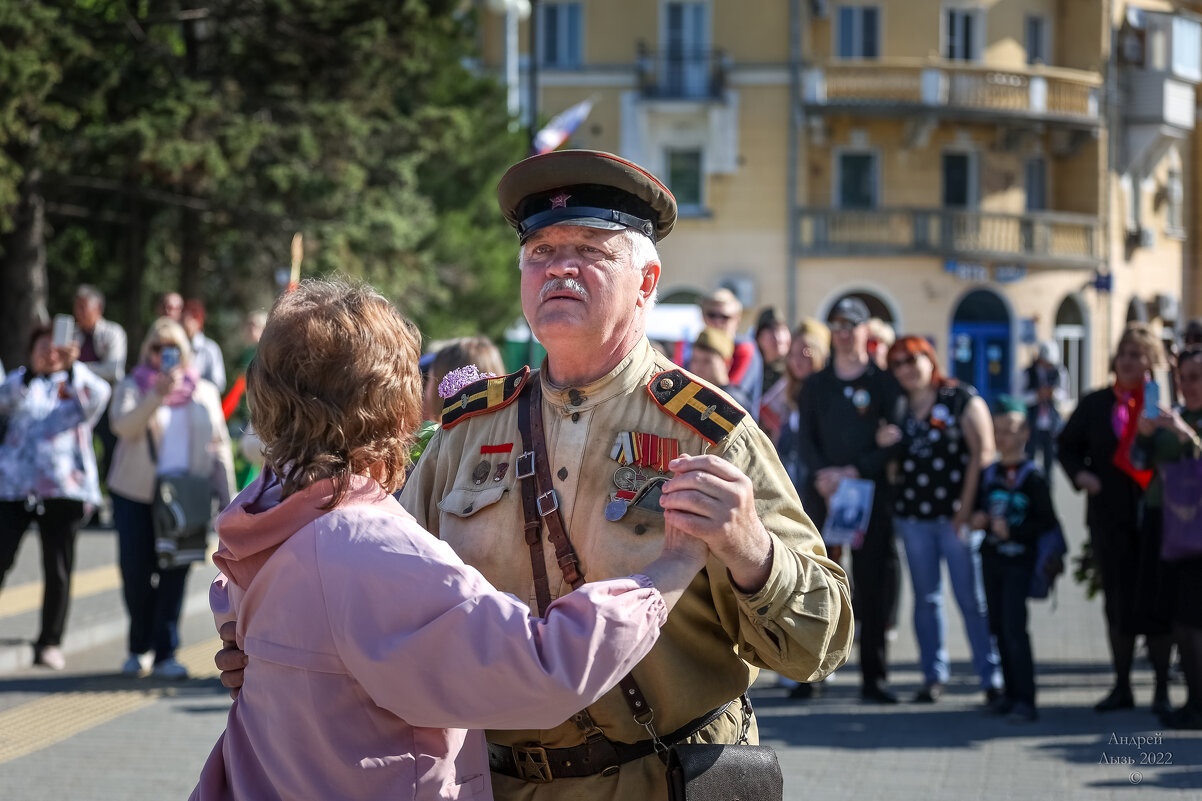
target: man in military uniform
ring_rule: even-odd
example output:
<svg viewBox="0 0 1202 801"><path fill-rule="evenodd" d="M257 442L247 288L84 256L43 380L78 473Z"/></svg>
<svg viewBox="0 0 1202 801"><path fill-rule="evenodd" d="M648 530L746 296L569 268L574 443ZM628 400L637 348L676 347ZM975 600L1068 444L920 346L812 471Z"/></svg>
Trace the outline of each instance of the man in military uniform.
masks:
<svg viewBox="0 0 1202 801"><path fill-rule="evenodd" d="M478 381L444 403L443 428L429 443L400 498L405 508L494 584L540 608L532 550L542 562L551 598L569 592L572 569L588 580L631 574L658 554L665 525L676 526L708 543L712 560L672 613L654 650L631 674L646 704L637 721L625 684L551 731L489 731L494 794L501 800L666 798L665 764L656 757L654 740L735 743L746 729L753 744L758 733L738 701L762 666L803 681L819 679L845 662L853 628L846 576L826 553L769 441L746 413L719 391L686 373L653 350L643 333L661 272L655 243L670 232L677 216L674 197L653 175L613 155L587 151L561 151L529 158L510 169L497 188L502 210L519 233L522 302L527 321L548 354L542 370ZM546 448L532 457L543 462L554 488L538 499L539 515L560 515L577 560L565 571L550 544L527 543L522 483L533 469L518 421L524 396L537 384Z"/></svg>

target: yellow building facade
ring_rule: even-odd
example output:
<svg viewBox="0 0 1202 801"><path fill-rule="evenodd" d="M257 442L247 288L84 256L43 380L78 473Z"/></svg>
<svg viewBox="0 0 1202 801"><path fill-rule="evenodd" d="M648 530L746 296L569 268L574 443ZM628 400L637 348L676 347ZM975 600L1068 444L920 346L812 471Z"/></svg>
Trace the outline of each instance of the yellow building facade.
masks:
<svg viewBox="0 0 1202 801"><path fill-rule="evenodd" d="M661 245L663 301L686 299L725 284L742 298L750 319L760 307L774 306L791 321L825 316L844 295L856 294L900 332L927 336L935 343L948 371L977 386L987 397L1017 389L1037 341L1057 340L1072 381L1072 395L1106 381L1112 346L1126 321L1140 318L1168 330L1199 309L1197 217L1186 212L1198 187L1195 88L1202 79L1202 24L1193 4L1166 0L634 0L538 0L533 17L537 107L544 118L589 98L593 109L566 146L614 151L645 166L667 181L682 209L674 234ZM530 20L517 25L517 47L507 45L505 16L482 9L484 66L502 75L517 62L522 108L530 102Z"/></svg>

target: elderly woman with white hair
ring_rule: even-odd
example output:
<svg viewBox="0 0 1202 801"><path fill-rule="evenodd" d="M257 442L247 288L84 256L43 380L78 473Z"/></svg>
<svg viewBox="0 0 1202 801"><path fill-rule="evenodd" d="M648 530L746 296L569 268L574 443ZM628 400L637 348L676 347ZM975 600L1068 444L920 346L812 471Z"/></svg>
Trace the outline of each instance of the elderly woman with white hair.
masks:
<svg viewBox="0 0 1202 801"><path fill-rule="evenodd" d="M110 409L110 424L118 440L108 480L119 543L119 557L125 603L130 617L129 654L121 672L134 677L150 666L149 655L153 650L153 674L158 678L185 679L188 671L174 658L178 643L178 630L188 565L159 569L156 558L152 503L158 477L181 474L209 476L213 494L223 507L228 504L234 484L230 439L217 389L192 369L190 342L181 324L162 316L153 322L141 347L139 363L115 389Z"/></svg>

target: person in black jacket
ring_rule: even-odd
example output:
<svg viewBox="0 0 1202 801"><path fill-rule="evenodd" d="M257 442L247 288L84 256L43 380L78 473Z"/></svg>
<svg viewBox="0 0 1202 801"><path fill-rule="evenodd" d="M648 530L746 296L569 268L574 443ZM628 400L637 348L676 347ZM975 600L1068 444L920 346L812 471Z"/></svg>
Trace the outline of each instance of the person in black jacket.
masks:
<svg viewBox="0 0 1202 801"><path fill-rule="evenodd" d="M1144 382L1152 370L1163 362L1163 350L1158 337L1144 324L1132 323L1124 331L1111 364L1115 384L1083 397L1058 438L1058 459L1076 488L1087 493L1087 522L1093 555L1101 580L1109 640L1115 674L1115 687L1094 708L1101 713L1135 706L1130 681L1136 636L1144 634L1156 679L1153 710L1157 715L1169 710L1168 677L1171 642L1171 612L1160 592L1158 544L1140 536L1138 513L1143 494L1154 473L1131 462L1131 454L1143 408Z"/></svg>
<svg viewBox="0 0 1202 801"><path fill-rule="evenodd" d="M798 447L814 491L805 493L805 508L820 530L824 526L829 501L844 478L864 478L876 483L869 523L862 543L852 549L853 606L860 630L861 695L864 700L896 704L897 697L887 688L886 632L897 602L900 565L894 537L885 474L889 451L876 445L876 432L882 423L894 421L904 400L897 381L870 361L867 350L869 312L863 301L850 297L838 302L830 325L833 359L829 365L804 383L799 401Z"/></svg>

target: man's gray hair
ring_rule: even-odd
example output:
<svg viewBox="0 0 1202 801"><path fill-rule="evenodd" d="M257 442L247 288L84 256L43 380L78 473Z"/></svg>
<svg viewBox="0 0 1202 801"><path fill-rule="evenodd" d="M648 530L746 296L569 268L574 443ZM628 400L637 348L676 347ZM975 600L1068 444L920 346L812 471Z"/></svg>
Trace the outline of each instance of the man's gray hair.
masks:
<svg viewBox="0 0 1202 801"><path fill-rule="evenodd" d="M623 232L630 246L632 266L641 272L649 263L654 262L662 265L656 246L652 239L637 231L627 228ZM647 311L651 310L658 301L658 289L656 289L648 300Z"/></svg>
<svg viewBox="0 0 1202 801"><path fill-rule="evenodd" d="M95 286L88 284L80 284L74 296L78 299L83 299L90 303L96 303L102 311L106 302L103 293Z"/></svg>

